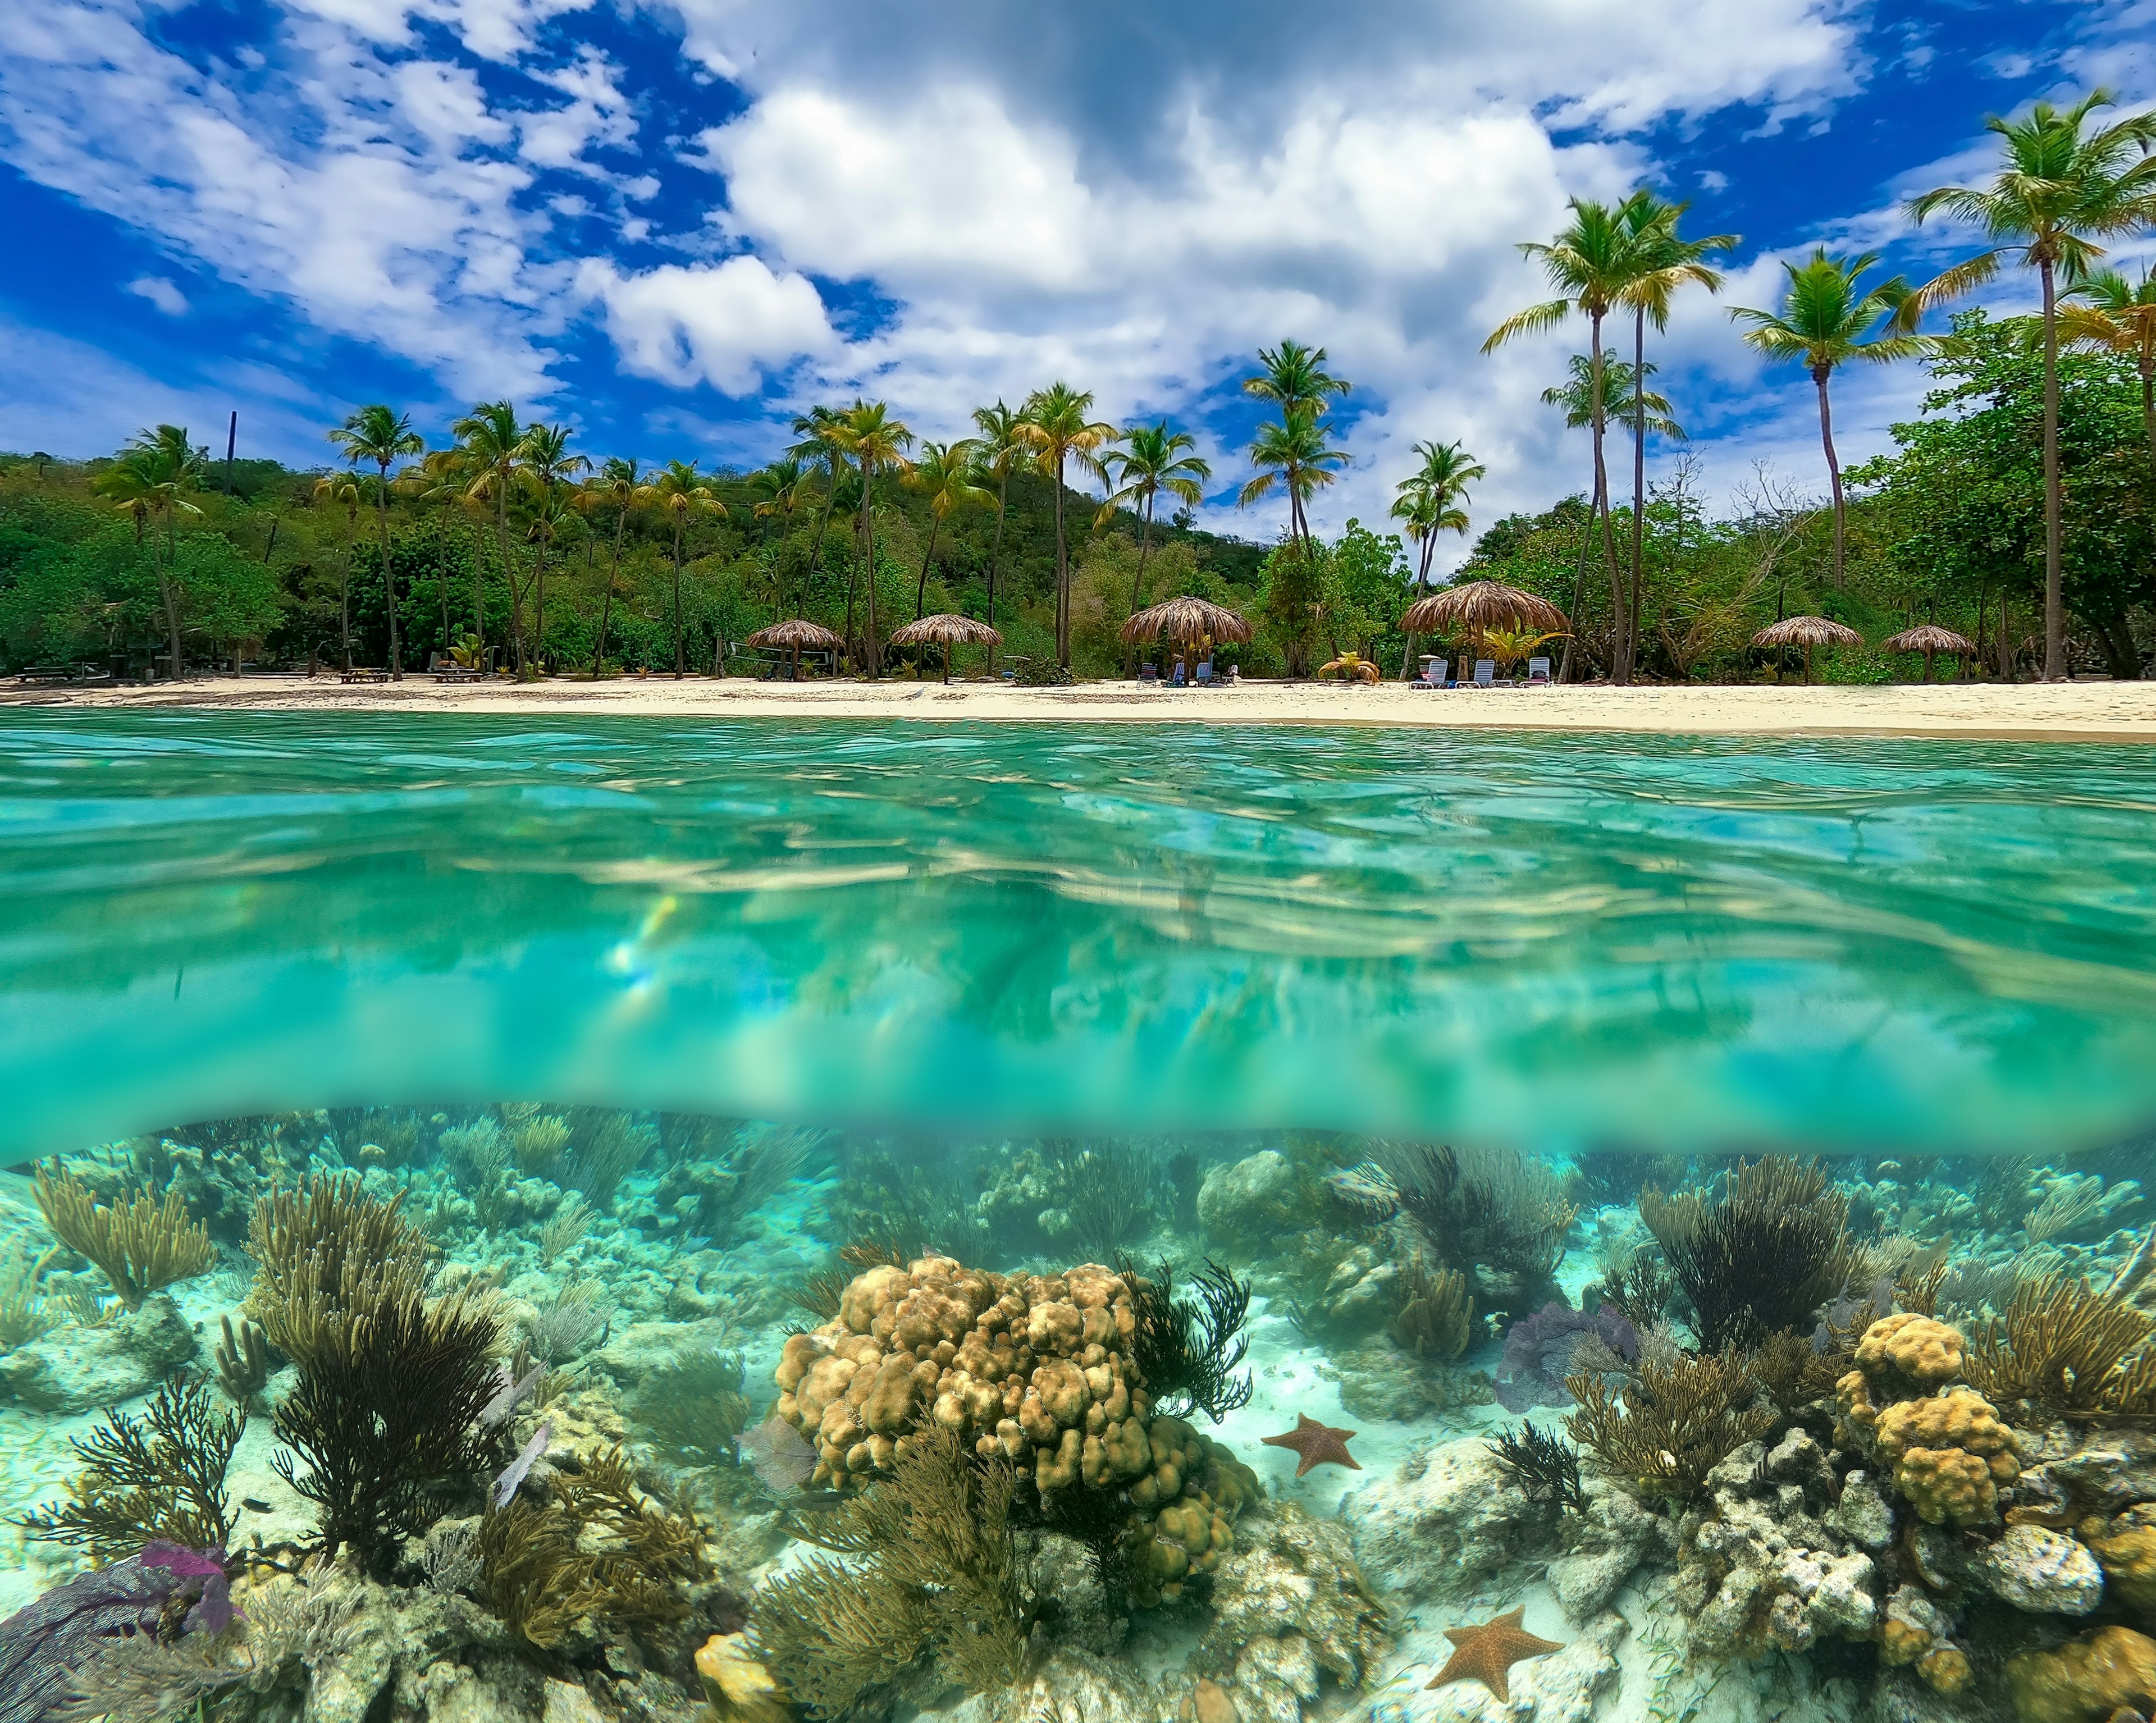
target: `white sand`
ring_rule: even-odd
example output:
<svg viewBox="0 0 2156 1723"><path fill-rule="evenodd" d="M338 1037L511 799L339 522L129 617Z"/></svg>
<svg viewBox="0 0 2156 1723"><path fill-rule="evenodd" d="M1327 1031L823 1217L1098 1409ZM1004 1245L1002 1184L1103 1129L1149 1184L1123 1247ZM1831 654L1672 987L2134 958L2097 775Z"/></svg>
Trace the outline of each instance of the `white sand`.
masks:
<svg viewBox="0 0 2156 1723"><path fill-rule="evenodd" d="M77 690L0 685L0 705L162 707L176 705L234 710L335 710L601 712L629 715L955 720L1348 725L1363 724L1732 735L1942 736L2023 741L2156 741L2156 682L1996 685L1584 687L1417 692L1394 683L1376 687L1255 681L1232 689L1142 691L1127 681L1030 690L1004 684L827 681L793 685L697 679L628 678L602 683L439 685L419 676L399 684L344 685L333 676L208 679L162 687Z"/></svg>

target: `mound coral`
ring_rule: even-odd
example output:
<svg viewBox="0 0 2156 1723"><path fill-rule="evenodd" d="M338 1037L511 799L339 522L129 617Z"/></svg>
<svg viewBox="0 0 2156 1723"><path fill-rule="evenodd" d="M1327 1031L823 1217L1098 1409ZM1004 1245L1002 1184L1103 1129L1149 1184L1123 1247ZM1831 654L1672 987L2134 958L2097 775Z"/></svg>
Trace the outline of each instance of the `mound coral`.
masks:
<svg viewBox="0 0 2156 1723"><path fill-rule="evenodd" d="M1921 1389L1930 1389L1960 1378L1964 1360L1964 1339L1958 1330L1927 1316L1902 1313L1883 1316L1868 1327L1855 1351L1855 1363L1866 1377L1898 1377Z"/></svg>
<svg viewBox="0 0 2156 1723"><path fill-rule="evenodd" d="M2138 1715L2156 1691L2156 1639L2121 1626L2107 1626L2076 1639L2055 1652L2030 1651L2009 1659L2005 1670L2020 1723L2102 1723L2122 1711Z"/></svg>
<svg viewBox="0 0 2156 1723"><path fill-rule="evenodd" d="M1972 1388L1953 1383L1965 1352L1960 1332L1933 1319L1900 1313L1871 1322L1855 1349L1856 1367L1835 1384L1842 1436L1848 1444L1892 1465L1897 1488L1927 1523L1967 1527L1996 1522L1998 1489L2014 1484L2020 1472L2015 1438L1991 1403Z"/></svg>

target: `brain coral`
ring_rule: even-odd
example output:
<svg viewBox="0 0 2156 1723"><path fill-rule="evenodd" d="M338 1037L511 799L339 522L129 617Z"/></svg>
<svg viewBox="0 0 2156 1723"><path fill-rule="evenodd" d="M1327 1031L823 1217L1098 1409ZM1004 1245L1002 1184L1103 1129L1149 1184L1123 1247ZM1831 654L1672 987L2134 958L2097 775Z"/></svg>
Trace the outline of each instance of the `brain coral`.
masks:
<svg viewBox="0 0 2156 1723"><path fill-rule="evenodd" d="M2123 1707L2137 1711L2156 1689L2156 1640L2123 1626L2109 1626L2069 1643L2056 1652L2028 1651L2010 1659L2005 1671L2020 1723L2102 1723Z"/></svg>
<svg viewBox="0 0 2156 1723"><path fill-rule="evenodd" d="M1894 1462L1897 1485L1921 1517L1930 1523L1966 1526L1989 1522L1996 1516L1997 1486L2013 1484L2020 1470L2012 1434L1989 1403L1972 1391L1960 1387L1942 1397L1897 1402L1878 1414L1875 1431L1876 1449L1881 1456Z"/></svg>
<svg viewBox="0 0 2156 1723"><path fill-rule="evenodd" d="M1957 1329L1932 1318L1909 1313L1898 1313L1879 1319L1868 1328L1856 1349L1855 1361L1866 1377L1896 1377L1924 1388L1935 1387L1959 1378L1964 1364L1964 1337Z"/></svg>
<svg viewBox="0 0 2156 1723"><path fill-rule="evenodd" d="M1177 1418L1156 1418L1130 1347L1137 1319L1132 1289L1115 1270L1089 1264L1053 1275L1000 1275L966 1269L947 1257L870 1268L845 1287L836 1318L786 1341L777 1373L778 1415L802 1432L819 1456L810 1484L844 1490L861 1487L888 1470L918 1421L932 1418L983 1457L1009 1459L1044 1497L1075 1487L1121 1491L1134 1513L1122 1538L1136 1599L1147 1604L1176 1597L1191 1576L1211 1572L1232 1543L1231 1522L1261 1492L1254 1472Z"/></svg>

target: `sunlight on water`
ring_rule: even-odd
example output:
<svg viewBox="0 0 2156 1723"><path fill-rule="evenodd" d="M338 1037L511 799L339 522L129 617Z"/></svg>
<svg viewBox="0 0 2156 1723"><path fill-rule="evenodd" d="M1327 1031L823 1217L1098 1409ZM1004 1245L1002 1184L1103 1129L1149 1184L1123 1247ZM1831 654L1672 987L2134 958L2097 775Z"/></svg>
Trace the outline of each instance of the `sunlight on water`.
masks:
<svg viewBox="0 0 2156 1723"><path fill-rule="evenodd" d="M485 1102L516 1096L781 1119L1118 1131L1308 1126L1530 1146L2065 1146L2121 1137L2156 1120L2156 763L2140 750L1904 742L1753 742L1357 731L519 720L341 715L21 715L0 724L3 1149L15 1160L179 1119L345 1104Z"/></svg>

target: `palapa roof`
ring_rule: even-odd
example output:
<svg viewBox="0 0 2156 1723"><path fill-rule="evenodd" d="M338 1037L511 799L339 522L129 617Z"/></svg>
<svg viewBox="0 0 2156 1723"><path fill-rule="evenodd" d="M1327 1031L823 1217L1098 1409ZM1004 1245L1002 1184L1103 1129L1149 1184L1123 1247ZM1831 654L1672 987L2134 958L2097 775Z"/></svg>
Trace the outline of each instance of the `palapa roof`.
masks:
<svg viewBox="0 0 2156 1723"><path fill-rule="evenodd" d="M834 649L844 645L841 637L834 631L805 619L795 618L774 623L749 634L745 644L753 648L788 649Z"/></svg>
<svg viewBox="0 0 2156 1723"><path fill-rule="evenodd" d="M1785 619L1757 632L1750 643L1756 647L1781 648L1784 647L1862 646L1864 639L1856 630L1822 617L1802 616Z"/></svg>
<svg viewBox="0 0 2156 1723"><path fill-rule="evenodd" d="M984 623L965 616L937 613L895 631L890 638L891 644L903 645L929 644L1000 644L1003 638L999 632Z"/></svg>
<svg viewBox="0 0 2156 1723"><path fill-rule="evenodd" d="M1928 654L1946 654L1974 657L1979 650L1975 644L1958 633L1934 623L1925 623L1911 628L1885 640L1884 649L1892 652L1907 652Z"/></svg>
<svg viewBox="0 0 2156 1723"><path fill-rule="evenodd" d="M1495 580L1481 579L1460 582L1424 598L1409 608L1400 619L1401 628L1412 633L1445 634L1462 625L1478 632L1496 628L1524 628L1547 633L1564 631L1569 627L1567 617L1558 607L1536 595Z"/></svg>
<svg viewBox="0 0 2156 1723"><path fill-rule="evenodd" d="M1250 625L1236 613L1204 599L1185 595L1164 601L1132 616L1121 630L1121 638L1126 644L1150 643L1163 638L1180 644L1199 641L1247 642L1252 638Z"/></svg>

